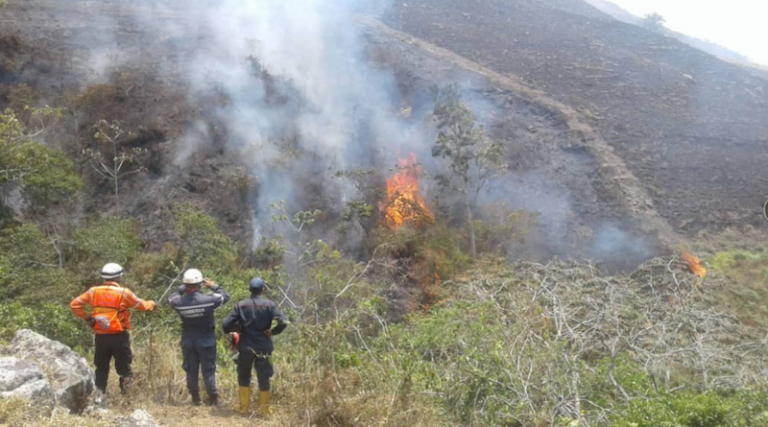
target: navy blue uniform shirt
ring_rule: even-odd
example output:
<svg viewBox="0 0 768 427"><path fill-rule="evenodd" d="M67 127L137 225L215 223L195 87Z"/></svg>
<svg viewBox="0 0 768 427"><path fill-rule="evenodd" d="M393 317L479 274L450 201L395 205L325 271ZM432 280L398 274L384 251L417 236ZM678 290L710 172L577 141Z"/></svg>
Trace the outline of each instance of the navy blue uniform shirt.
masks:
<svg viewBox="0 0 768 427"><path fill-rule="evenodd" d="M236 332L236 327L240 325L240 337L239 350L250 350L270 354L273 350L273 344L271 338L265 332L270 331L272 335L278 335L285 329L288 323L286 318L278 307L276 303L259 295L239 301L224 321L223 328L225 333ZM272 319L277 319L277 325L272 329Z"/></svg>
<svg viewBox="0 0 768 427"><path fill-rule="evenodd" d="M169 299L170 306L176 310L182 319L182 339L187 338L192 338L215 337L215 323L214 312L216 308L229 301L230 296L220 285L215 285L212 289L213 292L209 294L203 294L202 289L192 293L188 293L184 290L172 295Z"/></svg>

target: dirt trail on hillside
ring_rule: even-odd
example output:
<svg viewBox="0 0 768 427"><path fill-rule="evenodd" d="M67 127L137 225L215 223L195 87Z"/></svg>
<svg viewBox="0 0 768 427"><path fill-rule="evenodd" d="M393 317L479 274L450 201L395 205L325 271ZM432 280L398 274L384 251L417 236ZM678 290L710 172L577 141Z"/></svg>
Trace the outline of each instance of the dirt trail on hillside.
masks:
<svg viewBox="0 0 768 427"><path fill-rule="evenodd" d="M644 189L641 182L632 174L627 166L608 143L599 136L574 109L547 96L544 92L530 88L519 77L512 75L502 75L454 53L425 41L391 28L379 21L364 17L358 17L359 21L374 30L416 46L429 54L454 64L459 67L482 76L498 87L512 91L529 101L561 117L576 138L596 160L599 166L597 171L611 196L619 201L643 231L657 236L660 242L671 250L682 243L684 239L659 214L655 208L652 199Z"/></svg>

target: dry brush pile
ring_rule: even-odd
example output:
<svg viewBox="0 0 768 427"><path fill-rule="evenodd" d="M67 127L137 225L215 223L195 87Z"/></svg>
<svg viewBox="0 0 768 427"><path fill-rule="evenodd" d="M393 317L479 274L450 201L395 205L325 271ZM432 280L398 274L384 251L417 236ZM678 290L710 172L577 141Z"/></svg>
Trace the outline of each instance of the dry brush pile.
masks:
<svg viewBox="0 0 768 427"><path fill-rule="evenodd" d="M627 276L604 277L595 265L552 262L546 265L523 263L491 269L493 273L473 272L468 280L454 282L452 288L461 302L451 303L461 308L445 317L458 316L452 346L426 351L430 360L450 365L441 381L453 406L465 423L476 425L612 425L631 405L676 393L700 394L765 387L766 359L766 341L732 315L704 302L701 294L724 283L717 277L702 280L690 273L685 263L674 259L652 259ZM460 322L475 322L474 327Z"/></svg>

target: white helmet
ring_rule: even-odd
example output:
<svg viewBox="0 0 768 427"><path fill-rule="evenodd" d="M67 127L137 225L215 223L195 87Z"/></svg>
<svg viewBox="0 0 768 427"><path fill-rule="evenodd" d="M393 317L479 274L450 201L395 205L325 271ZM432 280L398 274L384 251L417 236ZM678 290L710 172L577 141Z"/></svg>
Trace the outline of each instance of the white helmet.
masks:
<svg viewBox="0 0 768 427"><path fill-rule="evenodd" d="M183 280L183 284L195 285L199 284L203 282L203 277L201 271L196 269L189 269L184 273Z"/></svg>
<svg viewBox="0 0 768 427"><path fill-rule="evenodd" d="M124 271L123 267L118 264L114 263L109 263L103 266L101 271L101 275L103 279L114 279L119 278L123 275Z"/></svg>

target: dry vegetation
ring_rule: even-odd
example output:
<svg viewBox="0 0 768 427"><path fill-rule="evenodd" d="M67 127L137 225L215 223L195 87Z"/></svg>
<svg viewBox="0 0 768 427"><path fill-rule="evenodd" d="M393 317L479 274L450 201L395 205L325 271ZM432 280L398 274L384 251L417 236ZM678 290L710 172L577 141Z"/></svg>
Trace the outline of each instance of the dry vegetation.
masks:
<svg viewBox="0 0 768 427"><path fill-rule="evenodd" d="M540 91L507 71L525 76L524 61L491 64L469 35L488 39L481 30L497 27L512 31L508 22L496 19L446 39L440 29L454 25L419 26L433 20L432 0L424 0L402 21L405 28L455 52L450 52L374 22L366 22L381 45L401 46L416 67L455 68L487 80L481 95L490 97L518 122L497 124L515 138L514 151L504 152L486 137L471 111L457 99L443 116L466 122L454 136L440 134L433 155L452 159L452 170L429 171L446 184L433 207L420 192L421 164L413 160L387 180L375 170L336 173L360 193L345 204L312 186L315 175L307 175L306 211L293 212L285 202L273 202L260 246L252 251L243 245L252 232L250 199L262 184L223 147L227 132L210 116L210 139L187 167L176 166L176 148L167 144L203 114L189 106L179 81L156 82L150 69L175 45L166 43L144 64L117 67L107 83L78 84L70 71L60 73L61 81L35 88L67 87L57 97L22 85L0 86L0 101L12 108L0 114L0 190L4 191L0 213L0 338L7 341L18 328L29 328L70 345L90 360L93 351L90 331L66 309L69 300L97 280L96 272L107 259L127 267L126 283L143 298L157 298L187 266L199 268L227 288L235 299L244 298L248 279L263 275L270 284L270 295L288 314L294 325L276 340L274 391L275 415L269 419L235 415L236 372L232 352L219 340L218 378L222 408L190 407L181 363L177 314L167 308L134 317L135 382L128 396L120 396L113 373L109 391L111 415L39 417L27 403L0 399L0 424L19 426L114 425L114 417L144 407L166 426L231 425L346 427L380 426L739 427L768 425L767 339L768 312L760 304L768 284L764 252L732 251L708 256L713 274L699 279L680 258L654 258L626 275L610 275L592 262L509 263L508 258L538 226L541 215L505 205L481 205L470 196L457 205L446 189L471 194L471 165L495 165L509 172L522 163L584 189L573 208L595 222L630 215L641 229L659 231L671 241L688 228L667 222L696 209L694 230L719 219L697 216L718 197L701 198L674 174L687 168L663 169L664 185L653 187L642 173L633 176L626 164L658 161L641 149L624 154L600 112L563 103L581 85L546 87L548 73L585 73L583 66L544 68ZM0 36L0 66L21 80L42 81L49 68L65 68L46 47L26 45L21 38ZM19 189L30 207L22 215L7 204L11 189ZM152 38L121 22L120 33L137 46ZM437 8L451 16L483 2L452 2ZM278 162L288 164L305 155L292 140L280 141L291 149ZM44 98L57 99L64 109L28 108ZM62 18L79 24L76 8L58 7ZM719 65L712 81L695 84L717 84L732 71ZM416 97L428 78L413 78L414 88L403 95ZM362 241L353 251L336 248L349 237ZM539 19L536 2L514 2ZM540 45L558 52L568 47L546 38ZM676 74L668 79L671 87L693 85ZM710 167L709 158L692 156L693 165ZM21 175L10 173L21 160L28 164ZM45 133L58 151L35 139ZM54 131L38 112L60 124ZM529 59L535 66L541 54L531 49ZM467 23L479 9L456 18ZM379 60L407 62L396 54ZM652 139L630 131L633 141ZM575 151L578 163L561 160ZM656 50L652 37L642 48ZM621 117L609 118L619 129ZM544 145L539 132L551 135Z"/></svg>

